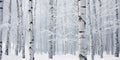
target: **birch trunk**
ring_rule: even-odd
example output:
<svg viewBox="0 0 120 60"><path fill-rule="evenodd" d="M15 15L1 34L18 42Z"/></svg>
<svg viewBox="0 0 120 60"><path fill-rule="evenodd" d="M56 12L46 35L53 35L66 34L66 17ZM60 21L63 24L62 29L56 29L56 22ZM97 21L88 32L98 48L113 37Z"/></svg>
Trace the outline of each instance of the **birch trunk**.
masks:
<svg viewBox="0 0 120 60"><path fill-rule="evenodd" d="M64 31L65 41L65 54L68 54L68 40L67 33L68 29L67 31L68 26L67 22L68 24L67 13L67 2L68 1L64 0L64 21L63 22L67 23L63 25L65 25Z"/></svg>
<svg viewBox="0 0 120 60"><path fill-rule="evenodd" d="M97 33L97 28L96 29L97 24L96 15L97 17L96 12L96 4L95 6L96 0L89 0L88 3L89 14L89 18L90 24L89 22L90 26L90 46L91 56L91 60L94 60L94 56L96 51L96 44L95 44L97 39L97 35L96 37ZM96 30L94 30L95 28Z"/></svg>
<svg viewBox="0 0 120 60"><path fill-rule="evenodd" d="M93 36L93 29L92 31L93 27L93 20L92 22L93 17L91 17L92 14L90 13L93 13L93 4L92 6L93 2L92 4L93 0L88 0L88 6L89 14L89 18L90 30L90 50L91 60L94 60L94 47L93 43L94 45Z"/></svg>
<svg viewBox="0 0 120 60"><path fill-rule="evenodd" d="M8 27L7 36L6 47L5 54L8 55L9 55L10 42L10 38L9 40L10 36L10 27ZM9 2L9 18L8 23L11 24L11 0L7 1Z"/></svg>
<svg viewBox="0 0 120 60"><path fill-rule="evenodd" d="M52 59L54 54L53 50L54 52L54 46L53 46L55 42L55 37L56 29L55 25L56 27L56 6L57 0L50 0L49 2L50 8L49 13L50 11L49 15L50 13L50 17L49 20L50 18L49 23L49 32L50 30L49 37L49 53L48 51L49 55L49 59L50 57Z"/></svg>
<svg viewBox="0 0 120 60"><path fill-rule="evenodd" d="M99 30L99 35L100 47L100 55L102 59L103 57L103 41L102 37L103 39L102 35L103 31L101 30L103 30L102 25L102 20L103 22L102 17L102 13L101 15L102 11L101 8L102 10L102 1L100 0L98 0L99 4L99 21L100 19L99 23L99 27L100 25Z"/></svg>
<svg viewBox="0 0 120 60"><path fill-rule="evenodd" d="M79 20L78 18L79 22L79 44L78 42L79 46L79 51L80 51L79 55L79 59L82 60L87 60L87 56L86 58L87 52L87 45L86 41L88 40L85 40L85 31L86 21L85 23L86 17L86 0L78 0L78 16ZM80 8L81 8L81 9L80 10Z"/></svg>
<svg viewBox="0 0 120 60"><path fill-rule="evenodd" d="M3 4L4 0L0 0L0 24L2 24L3 18ZM2 59L2 31L0 31L0 60Z"/></svg>
<svg viewBox="0 0 120 60"><path fill-rule="evenodd" d="M34 28L33 30L34 26L33 28L34 23L33 14L33 0L29 0L29 16L30 24L29 22L30 26L30 30L29 28L30 36L30 48L29 46L30 54L30 60L34 60L35 59L34 56L35 51L34 48L35 50L34 45Z"/></svg>
<svg viewBox="0 0 120 60"><path fill-rule="evenodd" d="M22 57L25 58L25 40L24 35L25 37L24 33L24 29L23 20L23 15L22 4L22 0L17 0L17 6L18 20L18 31L17 29L18 33L18 36L16 50L16 55L18 55L18 51L19 53L22 49Z"/></svg>
<svg viewBox="0 0 120 60"><path fill-rule="evenodd" d="M20 8L20 2L21 1L17 0L17 8L18 20L17 35L17 41L16 45L17 43L16 48L16 55L18 55L18 54L21 50L21 24L20 26L21 22L21 18L20 13L21 15Z"/></svg>
<svg viewBox="0 0 120 60"><path fill-rule="evenodd" d="M118 5L117 2L118 4L117 0L115 0L115 7L116 5L115 13L115 17L116 15L115 19L116 17L115 22L115 26L114 24L115 28L115 34L114 32L115 36L115 57L119 57L119 41L118 36L119 30L117 26L119 25L118 22L118 16L119 18L118 13L118 7L117 9Z"/></svg>

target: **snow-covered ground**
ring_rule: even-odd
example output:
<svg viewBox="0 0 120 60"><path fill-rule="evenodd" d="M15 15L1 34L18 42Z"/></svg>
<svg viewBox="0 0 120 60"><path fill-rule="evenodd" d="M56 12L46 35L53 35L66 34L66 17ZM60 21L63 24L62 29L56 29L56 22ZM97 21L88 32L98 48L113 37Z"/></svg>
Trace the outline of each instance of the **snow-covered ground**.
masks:
<svg viewBox="0 0 120 60"><path fill-rule="evenodd" d="M94 60L120 60L120 56L119 58L116 58L112 55L110 55L104 54L104 57L101 59L100 56L96 55L95 54L95 59ZM88 60L91 60L90 56L88 56Z"/></svg>
<svg viewBox="0 0 120 60"><path fill-rule="evenodd" d="M75 55L68 54L66 55L55 55L53 59L49 59L48 56L48 54L42 54L42 55L38 53L35 53L35 60L79 60L78 55L79 54ZM27 47L26 50L26 57L27 58L23 59L21 54L20 52L19 56L16 56L14 50L15 49L11 49L10 55L8 56L4 54L6 52L3 52L3 55L2 60L29 60L29 51ZM116 58L112 55L107 55L105 52L103 57L105 58L101 59L100 56L96 55L95 56L95 60L120 60L120 56L119 58ZM88 60L91 60L90 55L87 56ZM5 51L4 48L3 51ZM4 46L4 45L3 44L3 46Z"/></svg>
<svg viewBox="0 0 120 60"><path fill-rule="evenodd" d="M35 54L35 60L79 60L77 55L75 56L69 54L67 55L58 55L54 56L54 58L53 59L49 59L47 54L42 54L44 55L39 54ZM2 60L29 60L29 55L25 57L27 58L23 59L22 58L21 56L9 55L10 56L3 55L3 56ZM104 58L102 59L97 55L95 56L95 60L120 60L120 58L115 58L114 56L110 55L108 55L104 54ZM88 60L91 60L90 56L88 54Z"/></svg>

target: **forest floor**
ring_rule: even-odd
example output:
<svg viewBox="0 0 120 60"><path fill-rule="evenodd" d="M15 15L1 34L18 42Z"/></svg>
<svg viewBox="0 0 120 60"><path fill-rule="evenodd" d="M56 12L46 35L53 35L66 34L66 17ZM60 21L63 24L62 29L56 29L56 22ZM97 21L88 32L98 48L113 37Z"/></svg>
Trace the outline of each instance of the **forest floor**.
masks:
<svg viewBox="0 0 120 60"><path fill-rule="evenodd" d="M54 56L54 58L53 59L49 59L47 54L42 54L44 55L39 54L35 54L35 60L79 60L77 54L76 56L68 54L69 55L58 55ZM27 55L25 59L21 59L23 58L20 56L12 55L12 54L8 56L4 55L3 56L2 60L29 60L29 55ZM114 56L110 55L108 55L104 54L104 58L102 59L99 57L101 56L96 55L94 60L116 60L120 60L120 58L115 58ZM88 57L88 60L91 60L90 55L86 56Z"/></svg>
<svg viewBox="0 0 120 60"><path fill-rule="evenodd" d="M48 54L42 54L42 55L38 53L35 53L35 60L79 60L78 55L79 54L73 55L69 54L65 55L56 55L52 58L54 59L49 59L48 56ZM26 57L27 58L23 59L21 54L21 52L19 56L16 56L14 50L12 49L10 54L8 56L4 54L6 52L3 52L2 60L29 60L29 51L30 50L26 49L26 54L25 52ZM112 55L107 55L106 53L102 54L104 55L102 59L99 57L101 56L95 55L95 59L93 60L120 60L120 56L119 58L116 58ZM91 60L90 55L87 56L88 60ZM5 51L4 48L3 51Z"/></svg>

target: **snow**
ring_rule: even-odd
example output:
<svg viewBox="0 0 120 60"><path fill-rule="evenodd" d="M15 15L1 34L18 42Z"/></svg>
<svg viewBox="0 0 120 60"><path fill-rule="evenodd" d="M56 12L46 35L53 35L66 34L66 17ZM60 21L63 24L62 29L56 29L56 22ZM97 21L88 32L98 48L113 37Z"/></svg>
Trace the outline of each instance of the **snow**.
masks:
<svg viewBox="0 0 120 60"><path fill-rule="evenodd" d="M36 53L35 56L35 60L79 60L78 55L74 55L76 56L70 54L64 55L57 55L52 58L54 59L49 59L48 56L48 54L42 54L42 55L38 53ZM24 59L20 56L17 56L13 54L12 54L8 56L7 55L3 55L3 56L2 60L25 60L29 60L29 55L27 55L25 59ZM101 59L100 56L96 55L95 54L95 59L93 60L120 60L120 56L119 58L116 58L112 55L110 55L104 54L104 58ZM90 55L87 56L88 60L91 60Z"/></svg>
<svg viewBox="0 0 120 60"><path fill-rule="evenodd" d="M45 60L78 60L78 57L68 54L69 55L58 55L54 56L54 58L53 59L49 59L48 56L48 54L41 54L43 55L39 54L35 54L35 60L42 60L40 59ZM8 55L3 55L3 56L2 60L29 60L29 55L24 59L20 56L12 55L6 56Z"/></svg>
<svg viewBox="0 0 120 60"><path fill-rule="evenodd" d="M99 57L101 56L95 55L95 59L93 60L120 60L120 58L116 58L112 55L110 55L104 54L104 57L102 58ZM91 60L90 55L88 56L88 60Z"/></svg>

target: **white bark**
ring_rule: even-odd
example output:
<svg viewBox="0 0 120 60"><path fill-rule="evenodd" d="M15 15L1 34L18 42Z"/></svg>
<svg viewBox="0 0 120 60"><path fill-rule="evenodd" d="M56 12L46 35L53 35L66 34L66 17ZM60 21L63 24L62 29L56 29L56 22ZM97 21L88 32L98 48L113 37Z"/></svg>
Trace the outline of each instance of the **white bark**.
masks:
<svg viewBox="0 0 120 60"><path fill-rule="evenodd" d="M50 0L49 3L50 8L49 13L50 11L49 15L50 13L49 22L49 32L50 30L49 37L49 49L48 54L49 52L49 58L51 58L52 60L54 53L54 46L56 35L55 36L56 32L56 26L55 28L56 24L56 8L57 0Z"/></svg>
<svg viewBox="0 0 120 60"><path fill-rule="evenodd" d="M33 0L29 0L29 11L28 9L29 13L29 17L30 23L29 21L30 27L29 31L30 33L30 48L29 46L30 54L30 60L34 60L35 59L34 56L35 51L34 48L35 50L34 45L34 31L33 27L34 29L34 25L33 12Z"/></svg>
<svg viewBox="0 0 120 60"><path fill-rule="evenodd" d="M79 22L79 44L78 42L79 46L79 51L80 51L79 55L79 59L82 60L87 60L87 56L86 58L87 52L87 42L86 41L88 40L85 40L85 31L86 21L85 23L86 17L86 0L78 0L78 16L79 20L78 18ZM81 8L81 9L80 10L80 8Z"/></svg>
<svg viewBox="0 0 120 60"><path fill-rule="evenodd" d="M119 30L117 26L118 24L118 16L119 18L118 14L118 10L119 11L117 7L118 7L118 3L117 5L118 1L116 0L115 1L115 7L116 5L115 14L115 23L114 28L115 26L115 33L114 31L115 37L115 51L114 49L115 53L115 57L119 57L119 40L118 36Z"/></svg>
<svg viewBox="0 0 120 60"><path fill-rule="evenodd" d="M7 36L6 47L5 54L8 55L9 55L10 43L10 27L8 27ZM11 2L13 1L9 0L8 3L9 1L9 18L8 23L11 24Z"/></svg>
<svg viewBox="0 0 120 60"><path fill-rule="evenodd" d="M102 1L100 0L98 0L99 4L99 21L100 19L99 24L100 22L99 27L99 36L100 48L100 55L102 59L103 57L103 41L102 37L103 39L102 35L103 31L102 32L103 28L102 25L103 27L102 23L103 19L102 21L102 13L101 15L102 11L101 8L102 10Z"/></svg>
<svg viewBox="0 0 120 60"><path fill-rule="evenodd" d="M89 12L88 11L89 16L89 20L90 28L90 50L91 60L94 60L94 46L93 33L93 19L95 19L91 16L93 12L93 0L89 0L88 2L88 6Z"/></svg>
<svg viewBox="0 0 120 60"><path fill-rule="evenodd" d="M17 0L17 8L18 20L17 33L17 42L16 51L16 55L18 55L18 54L21 50L21 24L20 26L21 22L21 20L20 13L21 15L20 10L20 2L21 1Z"/></svg>
<svg viewBox="0 0 120 60"><path fill-rule="evenodd" d="M18 55L18 52L22 51L22 57L25 58L25 36L24 38L25 34L24 36L24 30L23 19L23 15L22 4L22 0L17 0L17 6L18 20L18 27L17 31L18 33L17 32L18 37L16 43L17 41L16 51L16 55Z"/></svg>
<svg viewBox="0 0 120 60"><path fill-rule="evenodd" d="M3 18L3 4L4 0L0 0L0 24L2 24ZM0 60L2 59L2 31L0 31Z"/></svg>
<svg viewBox="0 0 120 60"><path fill-rule="evenodd" d="M89 17L90 30L90 50L91 60L94 60L94 56L96 51L96 47L97 43L96 45L97 38L96 34L97 36L97 30L96 26L98 25L97 22L96 8L96 4L95 6L96 0L88 0L88 7L89 13L88 11L89 16L88 19ZM95 31L95 29L96 29L96 30Z"/></svg>
<svg viewBox="0 0 120 60"><path fill-rule="evenodd" d="M66 9L67 1L65 0L63 0L63 4L64 14L64 18L63 16L64 20L63 18L62 23L63 35L64 43L63 41L64 47L63 49L65 50L63 51L65 55L66 54L68 53L68 42L67 31L66 27L67 29L67 22L68 24L66 12L67 8Z"/></svg>

